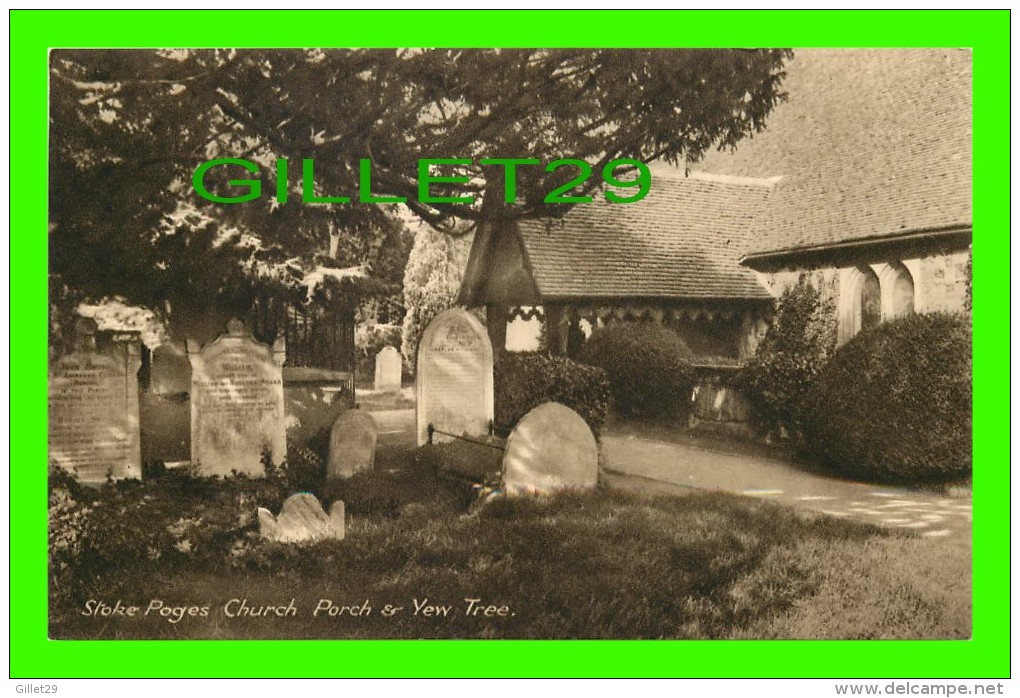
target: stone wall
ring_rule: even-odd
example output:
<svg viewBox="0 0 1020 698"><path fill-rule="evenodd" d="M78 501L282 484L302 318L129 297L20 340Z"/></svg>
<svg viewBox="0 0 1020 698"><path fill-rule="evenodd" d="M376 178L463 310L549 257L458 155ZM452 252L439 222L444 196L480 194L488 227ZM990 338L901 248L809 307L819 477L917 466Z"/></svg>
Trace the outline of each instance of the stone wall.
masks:
<svg viewBox="0 0 1020 698"><path fill-rule="evenodd" d="M915 276L915 288L920 287L922 292L915 297L919 311L937 311L962 312L964 308L967 279L966 265L967 265L968 252L957 253L931 256L915 260L905 260L904 263ZM916 282L920 278L920 285Z"/></svg>
<svg viewBox="0 0 1020 698"><path fill-rule="evenodd" d="M968 251L930 253L926 255L888 260L854 266L832 267L809 267L791 266L775 272L759 273L760 279L777 298L787 289L795 285L803 278L817 288L830 287L835 295L839 344L845 343L859 330L859 285L864 275L871 271L878 279L881 291L881 310L882 320L892 319L903 312L901 298L897 297L896 282L907 272L913 287L913 312L964 312L965 308Z"/></svg>

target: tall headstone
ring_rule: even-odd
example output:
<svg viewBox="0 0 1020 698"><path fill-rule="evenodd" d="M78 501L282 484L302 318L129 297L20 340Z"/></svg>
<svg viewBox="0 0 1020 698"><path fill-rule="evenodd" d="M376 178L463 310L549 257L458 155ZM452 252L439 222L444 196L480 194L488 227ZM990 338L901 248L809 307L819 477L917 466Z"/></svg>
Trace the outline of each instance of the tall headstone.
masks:
<svg viewBox="0 0 1020 698"><path fill-rule="evenodd" d="M567 488L593 488L598 482L598 454L596 441L586 422L574 411L559 403L547 402L532 409L516 424L507 441L503 464L503 487L508 494L527 493L545 493Z"/></svg>
<svg viewBox="0 0 1020 698"><path fill-rule="evenodd" d="M286 444L282 366L285 360L285 344L281 338L271 347L255 341L239 319L228 322L228 332L202 348L189 341L188 354L192 369L191 392L191 442L192 466L200 475L228 475L234 472L263 476L262 453L267 450L273 463L279 465L286 458Z"/></svg>
<svg viewBox="0 0 1020 698"><path fill-rule="evenodd" d="M463 309L455 308L439 313L426 328L420 341L417 362L416 402L417 444L424 445L428 440L428 425L432 423L437 431L434 441L447 441L453 438L442 433L461 435L485 435L494 413L493 362L492 348L486 329L476 318Z"/></svg>
<svg viewBox="0 0 1020 698"><path fill-rule="evenodd" d="M358 409L345 410L337 419L331 429L327 471L327 476L331 478L345 478L373 467L378 436L378 428L373 418L368 412Z"/></svg>
<svg viewBox="0 0 1020 698"><path fill-rule="evenodd" d="M401 390L402 358L399 351L391 346L385 346L378 352L375 361L374 387L376 391L389 392L396 392Z"/></svg>
<svg viewBox="0 0 1020 698"><path fill-rule="evenodd" d="M95 321L83 317L76 323L76 344L74 352L57 360L51 369L49 381L48 443L50 460L72 473L83 482L100 483L110 478L141 478L139 424L139 408L137 374L141 364L139 343L133 337L116 344L111 356L97 353L95 338L97 327Z"/></svg>

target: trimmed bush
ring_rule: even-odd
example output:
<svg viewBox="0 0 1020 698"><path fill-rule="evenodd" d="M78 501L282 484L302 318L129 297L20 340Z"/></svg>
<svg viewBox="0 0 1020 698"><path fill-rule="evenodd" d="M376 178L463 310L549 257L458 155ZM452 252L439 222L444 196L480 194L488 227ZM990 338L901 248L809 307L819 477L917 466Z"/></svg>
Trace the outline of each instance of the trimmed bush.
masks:
<svg viewBox="0 0 1020 698"><path fill-rule="evenodd" d="M510 429L529 411L542 403L553 401L563 404L579 414L597 437L607 416L610 393L610 384L605 372L597 367L581 364L565 357L526 352L505 354L494 365L495 422L498 427Z"/></svg>
<svg viewBox="0 0 1020 698"><path fill-rule="evenodd" d="M754 356L735 378L734 386L741 390L752 406L754 426L763 433L779 434L784 430L795 439L799 437L800 427L799 413L804 395L835 350L836 336L834 293L824 293L802 279L801 283L787 289L778 300L772 321Z"/></svg>
<svg viewBox="0 0 1020 698"><path fill-rule="evenodd" d="M905 316L862 332L838 350L807 393L801 415L809 454L834 471L846 476L877 481L909 483L942 483L966 478L971 472L972 375L970 325L962 316L939 314Z"/></svg>
<svg viewBox="0 0 1020 698"><path fill-rule="evenodd" d="M645 322L612 324L595 330L582 348L579 357L581 362L604 369L609 377L614 409L625 415L685 417L689 411L691 394L696 378L691 363L692 353L683 341L674 331L657 323Z"/></svg>

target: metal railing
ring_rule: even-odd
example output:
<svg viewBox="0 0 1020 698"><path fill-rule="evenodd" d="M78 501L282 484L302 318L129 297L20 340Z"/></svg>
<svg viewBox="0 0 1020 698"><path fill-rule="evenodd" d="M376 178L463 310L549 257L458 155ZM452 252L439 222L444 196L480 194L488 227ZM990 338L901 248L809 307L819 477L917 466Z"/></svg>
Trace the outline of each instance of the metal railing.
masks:
<svg viewBox="0 0 1020 698"><path fill-rule="evenodd" d="M438 429L430 422L427 426L427 444L434 445L433 437L436 433L449 437L501 451L505 451L505 445L500 445L478 440L467 436L456 434ZM489 434L494 435L494 426L490 421L489 428Z"/></svg>

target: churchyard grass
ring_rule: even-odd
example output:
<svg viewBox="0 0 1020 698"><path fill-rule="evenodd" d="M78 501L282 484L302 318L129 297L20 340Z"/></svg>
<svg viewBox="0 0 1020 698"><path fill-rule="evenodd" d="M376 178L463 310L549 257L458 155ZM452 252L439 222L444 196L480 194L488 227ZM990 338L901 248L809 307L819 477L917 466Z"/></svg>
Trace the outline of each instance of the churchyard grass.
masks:
<svg viewBox="0 0 1020 698"><path fill-rule="evenodd" d="M866 525L803 512L758 500L719 493L651 496L603 489L538 498L499 499L469 507L462 491L446 491L446 481L404 458L405 466L360 474L341 487L348 510L347 539L300 546L261 541L251 527L232 542L206 535L223 553L175 550L154 560L127 556L98 575L77 580L78 588L51 603L51 636L59 638L966 638L970 634L969 551L945 541L894 534ZM88 600L139 606L136 617L82 615ZM199 607L194 615L145 614L154 599L169 607ZM241 608L292 607L296 614L252 616ZM149 516L152 527L166 523ZM190 513L176 508L174 519Z"/></svg>

